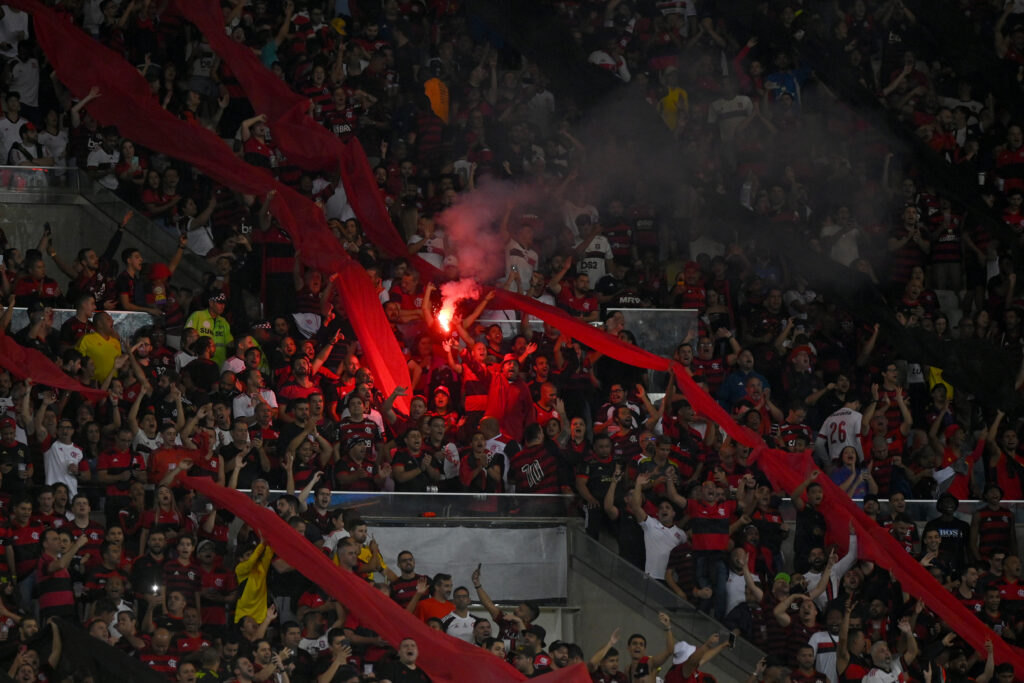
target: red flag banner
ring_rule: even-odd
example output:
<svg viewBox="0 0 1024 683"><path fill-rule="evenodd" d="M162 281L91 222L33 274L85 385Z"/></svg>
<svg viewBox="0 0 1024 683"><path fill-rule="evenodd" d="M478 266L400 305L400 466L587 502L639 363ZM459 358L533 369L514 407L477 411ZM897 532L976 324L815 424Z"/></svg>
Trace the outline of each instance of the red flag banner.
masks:
<svg viewBox="0 0 1024 683"><path fill-rule="evenodd" d="M288 157L307 160L311 168L330 168L334 159L342 159L342 175L347 194L368 238L391 257L408 256L405 244L388 216L362 148L356 143L345 144L307 116L309 103L268 72L251 51L225 35L216 2L199 3L179 3L182 13L196 24L243 84L257 111L267 114L279 145ZM678 365L575 319L557 308L500 288L494 290L497 305L536 316L571 337L612 358L628 364L658 371L672 371L694 409L723 428L734 440L755 449L757 463L776 487L791 492L804 479L810 463L810 452L796 455L767 448L758 435L736 424L735 420ZM926 605L948 623L957 623L959 634L980 652L986 639L994 640L1000 660L1012 661L1019 675L1024 675L1024 652L1008 645L957 602L951 600L941 585L825 476L818 479L827 491L823 511L830 524L843 527L829 530L832 535L845 541L847 520L852 520L858 535L860 555L893 572L906 592L924 600ZM417 255L409 261L427 277L437 278L441 273Z"/></svg>
<svg viewBox="0 0 1024 683"><path fill-rule="evenodd" d="M34 383L81 394L84 397L94 400L101 400L106 397L106 392L88 387L73 379L41 352L22 346L6 334L0 331L0 365L12 375L20 379L31 379Z"/></svg>
<svg viewBox="0 0 1024 683"><path fill-rule="evenodd" d="M354 136L343 142L309 116L311 102L289 88L286 83L272 74L249 47L232 39L224 30L223 17L219 3L214 0L189 0L175 2L179 12L201 31L213 50L229 67L245 91L256 112L266 115L276 144L290 160L307 170L340 170L347 198L364 229L378 247L391 255L405 254L405 242L394 228L363 149Z"/></svg>
<svg viewBox="0 0 1024 683"><path fill-rule="evenodd" d="M414 638L420 647L418 663L434 681L450 682L477 681L512 682L525 680L525 676L510 666L502 659L479 647L432 629L353 573L343 570L292 528L272 510L259 506L242 493L218 485L208 478L181 476L179 481L211 500L219 508L228 510L259 531L263 540L273 548L274 552L359 617L360 622L377 633L396 649L404 638ZM591 680L584 663L546 674L538 679L555 683L587 683Z"/></svg>
<svg viewBox="0 0 1024 683"><path fill-rule="evenodd" d="M104 125L116 125L122 135L152 149L193 165L215 180L239 192L261 196L275 191L271 210L292 239L307 265L329 273L340 273L337 285L345 303L348 316L359 339L375 341L367 350L367 362L385 392L410 384L407 365L367 274L351 259L331 233L321 210L309 200L276 181L266 170L253 167L240 160L213 132L178 119L163 109L149 91L145 79L119 56L55 14L35 0L18 0L8 4L31 13L39 42L62 82L78 97L84 97L93 86L100 88L101 96L89 104L89 112ZM397 408L407 411L409 397L399 397Z"/></svg>
<svg viewBox="0 0 1024 683"><path fill-rule="evenodd" d="M273 210L313 268L344 273L339 284L347 300L348 314L369 356L368 362L385 388L408 384L408 369L364 272L348 259L327 230L322 214L311 202L273 181L269 174L240 163L214 134L178 121L161 109L136 71L111 52L61 20L34 0L7 0L9 4L32 13L40 43L64 83L79 97L98 84L104 95L89 107L98 120L117 125L129 138L190 163L234 189L256 195L277 189ZM309 168L340 168L347 195L369 239L391 256L406 256L405 242L391 224L362 149L353 141L345 144L308 118L308 103L267 72L249 50L225 37L215 3L179 3L180 10L203 31L212 46L237 75L258 112L266 113L277 143L290 159ZM674 373L695 410L720 425L734 440L757 449L754 457L774 485L791 492L804 477L811 460L808 455L766 449L760 439L740 426L677 365L574 319L558 309L518 294L496 290L498 304L534 315L609 357L635 366ZM907 592L919 598L947 623L956 623L958 633L980 652L986 639L993 639L999 660L1012 662L1019 676L1024 676L1024 657L1019 649L1008 645L958 603L925 570L824 476L818 479L827 492L822 510L833 525L852 522L857 529L861 555L892 571ZM418 257L410 261L427 276L437 276L437 270ZM295 558L298 565L309 559L304 555Z"/></svg>

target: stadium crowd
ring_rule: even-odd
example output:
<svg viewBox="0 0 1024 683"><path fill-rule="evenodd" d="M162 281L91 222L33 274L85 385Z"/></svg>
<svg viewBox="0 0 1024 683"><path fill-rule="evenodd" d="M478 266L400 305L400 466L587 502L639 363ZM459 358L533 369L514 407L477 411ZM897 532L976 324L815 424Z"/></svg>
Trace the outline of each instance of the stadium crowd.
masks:
<svg viewBox="0 0 1024 683"><path fill-rule="evenodd" d="M1017 391L1024 382L1023 309L1014 269L1024 227L1024 145L1018 100L1024 57L1024 7L980 0L955 7L989 77L977 80L940 47L926 2L895 0L812 3L574 0L536 4L568 38L566 53L623 83L634 116L662 122L658 135L677 161L668 192L646 181L641 137L588 136L587 119L567 93L553 92L545 68L484 31L460 0L222 1L226 30L311 103L311 115L332 133L363 145L395 224L408 241L407 258L386 258L364 235L336 176L300 169L275 147L273 129L205 39L167 0L83 0L48 4L138 67L165 110L217 133L243 158L321 205L338 240L367 269L408 363L412 384L383 396L367 366L331 274L305 268L264 198L238 194L174 159L140 147L89 115L99 89L76 101L48 66L25 13L2 6L0 156L27 171L4 170L4 185L21 190L46 166L77 168L179 241L167 262L146 263L119 227L107 244L61 254L60 226L39 228L39 243L15 245L0 235L4 331L106 396L98 402L0 372L1 635L23 647L8 672L16 681L80 680L60 667L60 619L69 620L175 681L426 681L412 639L392 647L263 544L258 534L174 482L181 471L249 491L335 560L438 629L503 656L528 677L586 660L596 681L709 681L698 668L730 645L717 635L698 647L676 640L664 615L665 646L616 632L596 654L546 637L532 602L505 613L491 601L478 571L471 586L454 587L443 566L421 576L412 553L379 548L355 512L331 507L332 491L517 493L505 515L553 511L521 494L569 494L554 512L583 516L588 534L615 545L622 557L769 654L750 678L765 681L1015 681L1012 665L973 648L872 562L857 558L857 538L827 539L819 478L829 477L1000 638L1016 644L1024 635L1024 592L1013 511L1000 501L1024 499ZM619 308L696 309L699 318L673 356L739 422L781 449L813 449L817 466L795 491L777 491L739 445L693 410L678 385L597 353L552 326L489 307L493 294L462 302L448 332L437 324L441 282L424 281L409 259L421 257L458 281L465 236L445 221L464 196L499 181L522 191L484 231L502 244L502 272L490 283L534 297L635 344ZM1009 390L999 406L943 375L943 367L904 339L998 358ZM852 307L835 286L835 272L880 294L881 309ZM174 272L188 253L210 266L201 287L175 281ZM149 312L153 323L121 339L109 311ZM908 513L906 499L936 500L933 519ZM28 326L10 330L15 306L28 308ZM51 650L31 648L41 630L53 635ZM74 307L74 316L55 327L57 306ZM794 500L795 520L782 517L782 497ZM468 614L474 595L491 619ZM980 499L974 510L957 512L960 499Z"/></svg>

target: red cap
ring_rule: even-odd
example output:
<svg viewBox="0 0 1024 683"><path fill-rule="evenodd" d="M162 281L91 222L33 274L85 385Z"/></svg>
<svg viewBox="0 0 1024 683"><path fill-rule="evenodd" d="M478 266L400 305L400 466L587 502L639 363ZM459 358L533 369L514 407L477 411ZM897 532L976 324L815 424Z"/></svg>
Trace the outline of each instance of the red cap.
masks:
<svg viewBox="0 0 1024 683"><path fill-rule="evenodd" d="M954 434L962 429L959 424L954 424L947 426L944 430L944 435L947 440L950 440Z"/></svg>
<svg viewBox="0 0 1024 683"><path fill-rule="evenodd" d="M172 272L166 264L162 263L156 263L151 266L149 277L150 281L167 280L172 276Z"/></svg>
<svg viewBox="0 0 1024 683"><path fill-rule="evenodd" d="M684 272L695 271L699 271L701 270L700 266L697 262L693 261L687 261L684 266Z"/></svg>
<svg viewBox="0 0 1024 683"><path fill-rule="evenodd" d="M806 352L812 362L816 359L816 355L811 347L807 345L800 345L792 349L789 355L789 360L793 359L801 352Z"/></svg>
<svg viewBox="0 0 1024 683"><path fill-rule="evenodd" d="M16 422L14 418L9 416L5 416L0 419L0 429L5 428L16 428Z"/></svg>

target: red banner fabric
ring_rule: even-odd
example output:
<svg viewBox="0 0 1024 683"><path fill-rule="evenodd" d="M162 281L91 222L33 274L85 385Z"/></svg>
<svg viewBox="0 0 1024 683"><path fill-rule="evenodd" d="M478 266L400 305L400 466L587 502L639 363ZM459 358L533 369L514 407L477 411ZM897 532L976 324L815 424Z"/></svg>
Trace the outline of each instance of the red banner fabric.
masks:
<svg viewBox="0 0 1024 683"><path fill-rule="evenodd" d="M106 392L88 387L78 382L68 375L41 352L21 346L12 338L0 330L0 365L12 375L20 379L30 378L34 383L58 389L63 389L74 392L93 400L101 400L106 396Z"/></svg>
<svg viewBox="0 0 1024 683"><path fill-rule="evenodd" d="M278 190L273 209L312 267L344 274L339 282L353 326L364 343L370 366L386 389L408 384L408 371L366 276L341 250L326 228L322 214L312 203L274 181L268 174L240 163L213 133L179 122L160 108L135 70L33 0L8 0L10 4L33 13L40 42L65 84L81 97L93 85L99 85L104 95L89 107L98 120L118 125L126 136L190 163L234 189L256 195ZM347 195L369 239L391 256L407 255L405 243L389 220L366 157L358 143L341 141L308 118L308 102L266 71L248 48L233 42L224 33L216 3L178 3L183 14L200 27L216 52L230 65L259 113L266 113L277 144L292 161L308 168L340 168ZM850 519L857 531L862 555L893 572L906 591L920 598L947 623L958 623L958 633L979 651L990 637L1001 659L1012 661L1019 675L1024 675L1024 658L1018 649L1009 647L956 601L912 558L826 478L818 478L827 491L823 510L830 523L843 524ZM757 463L776 486L791 491L803 478L810 456L766 449L760 439L740 426L678 366L671 366L694 410L718 423L734 440L757 449ZM670 362L578 321L558 309L518 294L496 289L498 304L535 315L605 355L632 365L663 371L670 369ZM421 259L412 258L413 265L430 277L438 272ZM376 616L383 606L366 603Z"/></svg>
<svg viewBox="0 0 1024 683"><path fill-rule="evenodd" d="M267 116L276 144L288 159L307 170L339 170L349 203L377 246L392 255L405 254L405 242L394 229L362 146L353 135L346 142L332 134L309 116L311 102L289 88L286 83L272 74L249 47L234 40L225 33L220 3L215 0L179 0L176 5L180 13L201 31L213 50L229 67L245 91L256 112Z"/></svg>
<svg viewBox="0 0 1024 683"><path fill-rule="evenodd" d="M404 638L414 638L420 647L418 663L434 681L445 682L479 681L510 682L525 680L525 676L488 651L432 629L353 573L344 571L293 529L272 510L259 506L240 492L222 487L207 478L180 476L179 481L210 499L218 508L229 510L259 532L263 540L273 548L274 552L359 617L360 622L376 632L396 649ZM578 665L546 674L539 679L553 683L566 682L587 683L591 680L584 664Z"/></svg>
<svg viewBox="0 0 1024 683"><path fill-rule="evenodd" d="M400 349L367 274L346 253L328 228L322 211L312 202L289 188L276 182L269 173L244 163L211 131L182 121L161 108L138 71L114 53L34 0L17 0L8 4L31 13L39 42L62 82L78 97L83 97L93 85L99 87L102 96L89 104L89 112L104 125L116 125L122 135L152 149L193 165L215 180L239 192L260 196L276 191L271 210L293 240L305 264L323 271L340 273L337 285L345 303L346 311L359 339L375 341L367 346L367 363L385 392L410 384L408 369ZM408 410L408 397L400 397L396 404L400 410Z"/></svg>
<svg viewBox="0 0 1024 683"><path fill-rule="evenodd" d="M347 194L368 238L391 257L407 256L406 245L388 217L362 148L356 143L345 144L306 116L309 104L266 70L252 52L225 35L216 3L202 3L179 3L183 13L196 24L243 84L257 111L267 114L277 143L289 157L306 159L315 168L329 168L332 159L342 158L342 175ZM612 358L631 365L661 371L672 371L695 411L717 423L737 442L756 449L758 464L777 488L791 492L803 479L810 461L809 452L797 455L766 448L763 441L750 430L740 427L720 405L697 385L682 367L575 319L562 310L525 296L494 288L497 305L536 316L567 335ZM927 606L947 622L959 624L958 633L980 652L986 639L992 638L1000 658L1012 661L1019 675L1024 675L1024 652L1007 644L958 603L951 600L940 584L826 477L818 477L827 492L823 510L830 524L843 527L829 530L833 537L847 539L847 519L853 522L858 534L860 555L893 572L907 592L924 600ZM440 272L418 256L409 260L427 277L436 278Z"/></svg>

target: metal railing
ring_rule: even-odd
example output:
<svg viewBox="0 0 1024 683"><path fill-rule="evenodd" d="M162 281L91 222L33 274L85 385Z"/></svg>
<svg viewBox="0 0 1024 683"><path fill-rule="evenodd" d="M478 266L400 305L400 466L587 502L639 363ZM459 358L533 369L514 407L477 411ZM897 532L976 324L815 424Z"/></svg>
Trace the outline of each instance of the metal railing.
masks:
<svg viewBox="0 0 1024 683"><path fill-rule="evenodd" d="M361 517L379 523L408 521L415 518L417 524L444 524L456 522L500 522L504 524L564 524L579 518L574 496L566 494L546 495L453 493L443 492L420 493L398 492L359 492L335 491L332 496L331 508L343 507L359 511ZM281 490L272 490L269 495L272 500L286 492ZM252 493L247 489L239 489L246 493ZM306 503L312 503L312 495Z"/></svg>

